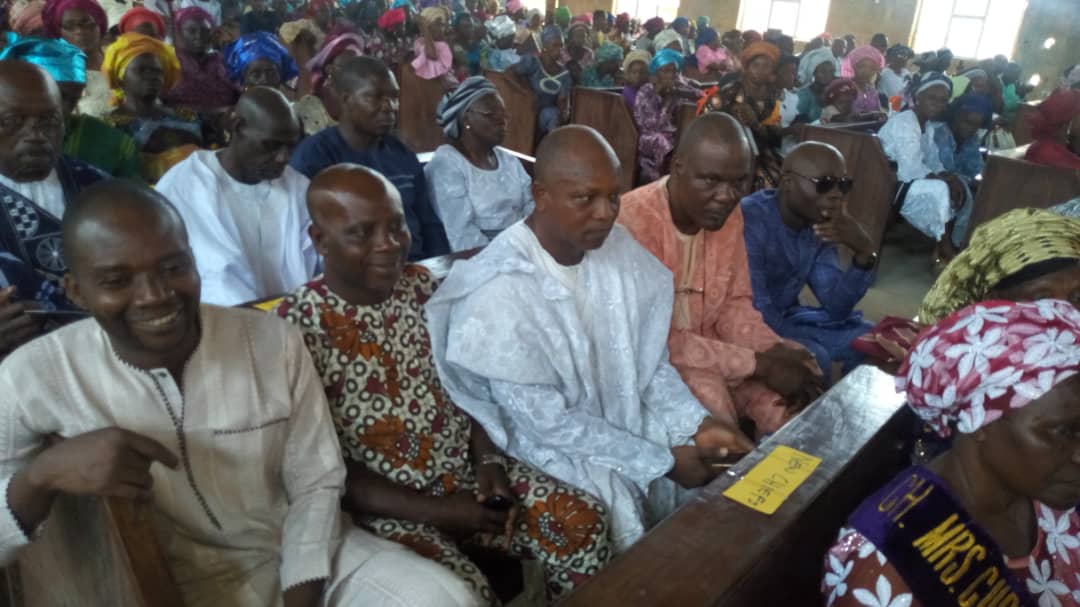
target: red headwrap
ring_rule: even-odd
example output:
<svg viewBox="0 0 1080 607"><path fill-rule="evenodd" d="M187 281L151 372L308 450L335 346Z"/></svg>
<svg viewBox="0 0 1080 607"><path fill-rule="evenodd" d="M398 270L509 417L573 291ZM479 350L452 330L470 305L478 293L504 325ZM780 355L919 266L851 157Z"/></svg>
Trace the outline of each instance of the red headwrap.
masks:
<svg viewBox="0 0 1080 607"><path fill-rule="evenodd" d="M624 12L617 15L615 23L616 27L621 29L630 25L631 17L629 13Z"/></svg>
<svg viewBox="0 0 1080 607"><path fill-rule="evenodd" d="M1059 88L1037 106L1036 110L1028 118L1032 136L1036 139L1044 139L1053 137L1080 112L1080 90Z"/></svg>
<svg viewBox="0 0 1080 607"><path fill-rule="evenodd" d="M655 35L664 29L665 25L663 18L659 17L655 17L646 21L642 26L647 33Z"/></svg>
<svg viewBox="0 0 1080 607"><path fill-rule="evenodd" d="M95 0L48 0L42 12L42 18L46 36L54 38L62 38L61 22L63 15L67 10L74 9L83 10L97 23L102 36L106 35L108 28L108 21L105 11Z"/></svg>
<svg viewBox="0 0 1080 607"><path fill-rule="evenodd" d="M391 9L380 16L377 22L378 27L384 30L388 30L396 26L404 23L406 19L406 13L404 8L398 7L400 8Z"/></svg>
<svg viewBox="0 0 1080 607"><path fill-rule="evenodd" d="M153 11L140 6L136 6L127 11L121 18L118 25L121 34L130 32L139 25L145 23L150 23L154 26L158 36L164 36L166 32L165 22L160 15Z"/></svg>

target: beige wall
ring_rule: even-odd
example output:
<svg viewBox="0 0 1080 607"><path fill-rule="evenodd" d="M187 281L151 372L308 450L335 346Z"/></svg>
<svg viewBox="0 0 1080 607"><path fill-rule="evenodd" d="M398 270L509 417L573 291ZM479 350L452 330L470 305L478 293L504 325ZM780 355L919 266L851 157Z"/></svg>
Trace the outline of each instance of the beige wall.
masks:
<svg viewBox="0 0 1080 607"><path fill-rule="evenodd" d="M832 35L855 34L860 45L868 43L873 34L880 32L886 33L891 44L909 44L912 36L918 0L881 0L877 3L873 0L832 0L826 27Z"/></svg>
<svg viewBox="0 0 1080 607"><path fill-rule="evenodd" d="M1070 65L1080 62L1080 5L1074 0L1031 0L1019 33L1014 59L1024 66L1024 79L1039 73L1043 82L1035 92L1035 96L1044 96L1058 84L1064 70ZM1044 49L1044 43L1049 36L1055 38L1056 43L1050 50Z"/></svg>

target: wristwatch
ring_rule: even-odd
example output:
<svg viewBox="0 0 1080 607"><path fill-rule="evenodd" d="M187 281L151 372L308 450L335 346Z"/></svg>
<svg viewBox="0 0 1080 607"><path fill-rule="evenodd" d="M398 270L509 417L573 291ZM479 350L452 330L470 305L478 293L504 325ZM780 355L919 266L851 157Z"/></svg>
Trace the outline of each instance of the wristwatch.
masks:
<svg viewBox="0 0 1080 607"><path fill-rule="evenodd" d="M497 465L505 469L507 466L507 459L502 455L493 453L489 453L481 456L479 459L478 465L487 465L492 464Z"/></svg>
<svg viewBox="0 0 1080 607"><path fill-rule="evenodd" d="M853 256L852 260L852 264L856 267L863 270L869 270L873 269L877 264L879 259L879 255L877 251L870 253L870 263L866 265L859 264L856 259L858 255Z"/></svg>

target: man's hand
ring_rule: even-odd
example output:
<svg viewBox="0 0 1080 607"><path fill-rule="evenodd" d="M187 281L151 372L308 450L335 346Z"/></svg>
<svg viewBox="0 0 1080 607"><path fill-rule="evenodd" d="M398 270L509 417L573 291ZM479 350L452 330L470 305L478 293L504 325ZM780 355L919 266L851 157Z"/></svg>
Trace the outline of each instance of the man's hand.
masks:
<svg viewBox="0 0 1080 607"><path fill-rule="evenodd" d="M176 455L153 439L120 428L106 428L58 441L40 453L26 469L26 480L35 488L51 493L106 496L145 500L150 497L153 480L149 470L154 461L173 469L180 463Z"/></svg>
<svg viewBox="0 0 1080 607"><path fill-rule="evenodd" d="M520 506L510 486L509 480L503 467L497 464L480 464L475 467L476 483L477 481L476 502L483 504L493 497L498 496L508 501L512 505L506 513L507 517L504 530L508 547L513 534L520 510Z"/></svg>
<svg viewBox="0 0 1080 607"><path fill-rule="evenodd" d="M13 301L16 289L13 285L0 291L0 355L8 353L37 335L40 331L43 320L27 315L25 304Z"/></svg>
<svg viewBox="0 0 1080 607"><path fill-rule="evenodd" d="M443 498L438 518L431 523L436 527L456 538L466 538L478 533L500 534L504 532L509 518L509 513L486 507L478 501L478 495L470 491L459 491Z"/></svg>
<svg viewBox="0 0 1080 607"><path fill-rule="evenodd" d="M747 453L754 449L754 443L737 427L711 417L706 417L699 426L693 438L697 447L708 452L703 454L706 457L715 459L738 453Z"/></svg>
<svg viewBox="0 0 1080 607"><path fill-rule="evenodd" d="M698 447L687 445L672 448L671 451L675 461L673 468L668 472L667 477L681 486L685 488L701 487L717 476L718 472L707 466Z"/></svg>
<svg viewBox="0 0 1080 607"><path fill-rule="evenodd" d="M761 381L769 388L780 395L791 407L802 408L823 392L824 384L822 376L814 372L809 364L809 354L779 344L765 352L757 353L756 358L755 378Z"/></svg>
<svg viewBox="0 0 1080 607"><path fill-rule="evenodd" d="M814 233L824 242L843 245L849 247L855 254L857 262L871 260L876 252L874 242L863 227L842 207L828 214L828 219L813 226ZM860 263L860 265L869 265Z"/></svg>

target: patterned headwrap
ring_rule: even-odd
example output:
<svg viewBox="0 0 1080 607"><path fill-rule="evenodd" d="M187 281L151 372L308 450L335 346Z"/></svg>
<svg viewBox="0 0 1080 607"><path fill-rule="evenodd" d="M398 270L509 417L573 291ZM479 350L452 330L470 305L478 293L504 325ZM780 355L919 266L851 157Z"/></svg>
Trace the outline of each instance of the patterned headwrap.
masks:
<svg viewBox="0 0 1080 607"><path fill-rule="evenodd" d="M947 116L949 121L959 113L978 113L983 117L982 128L990 128L992 125L994 110L992 101L987 96L969 92L962 95L951 102L949 106Z"/></svg>
<svg viewBox="0 0 1080 607"><path fill-rule="evenodd" d="M1063 217L1046 210L1026 208L1013 210L978 227L974 232L968 247L949 263L926 294L919 311L919 320L925 324L930 324L969 304L980 301L1000 282L1032 265L1056 259L1080 259L1080 220Z"/></svg>
<svg viewBox="0 0 1080 607"><path fill-rule="evenodd" d="M60 38L62 34L61 22L63 14L68 10L73 9L83 10L97 23L102 37L106 35L108 27L108 19L104 10L95 0L47 0L42 12L42 17L46 36L53 38Z"/></svg>
<svg viewBox="0 0 1080 607"><path fill-rule="evenodd" d="M678 33L671 29L666 29L656 35L653 40L653 47L654 51L659 51L666 48L673 43L679 43L681 49L682 47L682 38Z"/></svg>
<svg viewBox="0 0 1080 607"><path fill-rule="evenodd" d="M899 371L896 389L906 392L908 406L942 437L949 438L954 428L961 433L969 434L1039 399L1065 380L1076 375L1080 362L1080 312L1067 303L1056 300L1042 300L1031 303L990 301L972 305L954 313L923 333Z"/></svg>
<svg viewBox="0 0 1080 607"><path fill-rule="evenodd" d="M814 74L817 68L822 64L828 62L835 65L835 58L831 49L826 45L805 53L800 61L798 73L799 81L804 85L810 85L814 80Z"/></svg>
<svg viewBox="0 0 1080 607"><path fill-rule="evenodd" d="M317 92L321 90L326 78L325 69L334 59L343 54L347 53L360 56L364 53L365 42L358 34L346 33L330 39L327 43L305 66L311 74L312 89Z"/></svg>
<svg viewBox="0 0 1080 607"><path fill-rule="evenodd" d="M325 39L325 35L312 20L305 18L287 22L281 25L277 34L286 45L292 44L301 32L309 32L315 39L315 48L321 48Z"/></svg>
<svg viewBox="0 0 1080 607"><path fill-rule="evenodd" d="M176 84L180 73L180 63L172 46L154 38L133 32L120 35L113 43L106 48L101 70L108 79L114 95L114 103L118 103L122 98L122 83L125 70L132 60L144 54L151 54L159 57L163 70L164 84L162 92L167 92Z"/></svg>
<svg viewBox="0 0 1080 607"><path fill-rule="evenodd" d="M878 49L872 46L864 45L855 49L845 57L842 63L841 75L846 78L853 78L856 66L862 61L868 59L873 61L879 71L885 67L885 58Z"/></svg>
<svg viewBox="0 0 1080 607"><path fill-rule="evenodd" d="M206 21L212 28L215 22L213 16L205 10L196 6L190 6L176 11L174 18L174 30L179 32L185 23L192 20L199 20Z"/></svg>
<svg viewBox="0 0 1080 607"><path fill-rule="evenodd" d="M699 28L699 32L695 42L698 47L705 46L719 39L719 33L713 28L709 27Z"/></svg>
<svg viewBox="0 0 1080 607"><path fill-rule="evenodd" d="M652 54L647 51L638 49L632 51L625 56L622 63L622 68L625 72L633 63L640 61L643 62L647 65L652 61Z"/></svg>
<svg viewBox="0 0 1080 607"><path fill-rule="evenodd" d="M135 27L144 23L152 23L158 36L164 36L166 32L165 22L160 15L153 11L141 6L136 6L124 13L120 20L118 25L120 33L127 33L134 30Z"/></svg>
<svg viewBox="0 0 1080 607"><path fill-rule="evenodd" d="M36 31L44 28L42 13L46 4L45 0L30 0L23 2L16 2L11 4L8 17L10 26L14 32L24 36L31 35Z"/></svg>
<svg viewBox="0 0 1080 607"><path fill-rule="evenodd" d="M663 18L659 17L655 17L645 21L642 27L649 35L655 35L659 33L664 29L665 25Z"/></svg>
<svg viewBox="0 0 1080 607"><path fill-rule="evenodd" d="M1032 135L1035 139L1049 138L1055 136L1058 131L1072 120L1080 111L1080 90L1060 88L1036 106L1036 110L1029 115L1027 119Z"/></svg>
<svg viewBox="0 0 1080 607"><path fill-rule="evenodd" d="M778 47L771 43L760 40L748 44L743 50L740 55L740 60L743 66L747 66L755 58L759 56L766 56L771 60L774 66L779 63L781 53Z"/></svg>
<svg viewBox="0 0 1080 607"><path fill-rule="evenodd" d="M278 67L282 82L287 82L298 76L299 72L298 66L287 50L272 33L262 31L258 31L240 37L223 49L223 57L230 79L238 84L242 83L248 66L254 61L260 59L267 59Z"/></svg>
<svg viewBox="0 0 1080 607"><path fill-rule="evenodd" d="M398 25L405 23L406 19L406 12L404 8L399 7L397 8L393 8L387 11L380 16L377 22L378 27L384 30L388 30Z"/></svg>
<svg viewBox="0 0 1080 607"><path fill-rule="evenodd" d="M853 80L846 78L835 78L826 88L824 94L825 102L832 104L840 95L850 94L853 98L858 96L858 90Z"/></svg>
<svg viewBox="0 0 1080 607"><path fill-rule="evenodd" d="M624 51L622 47L616 44L604 41L596 51L595 56L595 62L600 63L610 61L614 61L618 63L622 63L624 56Z"/></svg>
<svg viewBox="0 0 1080 607"><path fill-rule="evenodd" d="M472 104L484 96L498 93L497 89L489 80L482 76L473 76L465 80L453 91L445 95L438 104L436 110L436 123L442 129L445 136L450 140L456 140L460 136L461 128L461 119Z"/></svg>
<svg viewBox="0 0 1080 607"><path fill-rule="evenodd" d="M671 49L662 49L652 59L649 64L649 73L654 74L667 65L672 64L676 65L676 71L682 72L684 64L684 59L682 54Z"/></svg>
<svg viewBox="0 0 1080 607"><path fill-rule="evenodd" d="M23 37L13 32L6 32L5 37L6 44L0 52L0 60L18 60L34 64L45 70L57 82L67 82L83 84L86 82L86 57L82 50L61 39L45 39L33 37Z"/></svg>
<svg viewBox="0 0 1080 607"><path fill-rule="evenodd" d="M543 28L541 35L541 42L542 46L546 47L555 42L563 40L562 30L557 26L551 25Z"/></svg>
<svg viewBox="0 0 1080 607"><path fill-rule="evenodd" d="M515 35L517 30L513 19L507 15L501 15L488 21L485 25L488 32L492 39L496 41L506 37Z"/></svg>

